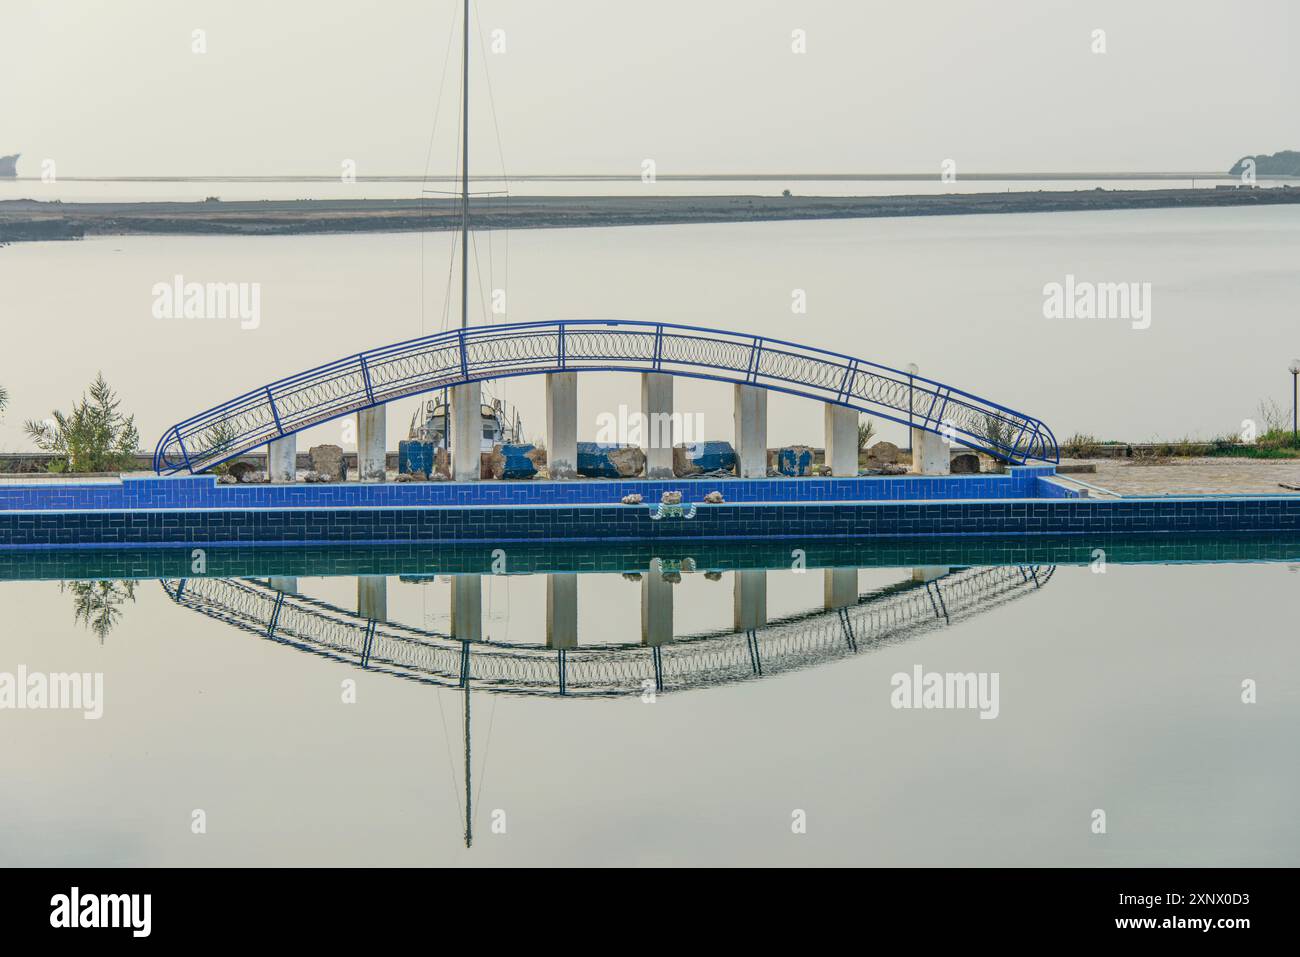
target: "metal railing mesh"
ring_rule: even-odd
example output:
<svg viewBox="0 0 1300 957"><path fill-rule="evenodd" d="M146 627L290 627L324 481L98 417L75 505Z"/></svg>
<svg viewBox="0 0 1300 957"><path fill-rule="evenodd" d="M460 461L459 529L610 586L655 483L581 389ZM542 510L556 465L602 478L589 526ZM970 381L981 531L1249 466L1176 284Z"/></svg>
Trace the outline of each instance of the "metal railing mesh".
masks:
<svg viewBox="0 0 1300 957"><path fill-rule="evenodd" d="M281 437L377 404L470 381L562 371L605 370L660 372L747 384L843 405L945 436L955 443L989 453L1016 464L1059 461L1056 439L1040 420L947 385L881 365L819 349L740 333L661 323L564 320L479 327L434 335L361 353L270 384L179 422L164 433L155 450L154 467L159 474L198 473Z"/></svg>

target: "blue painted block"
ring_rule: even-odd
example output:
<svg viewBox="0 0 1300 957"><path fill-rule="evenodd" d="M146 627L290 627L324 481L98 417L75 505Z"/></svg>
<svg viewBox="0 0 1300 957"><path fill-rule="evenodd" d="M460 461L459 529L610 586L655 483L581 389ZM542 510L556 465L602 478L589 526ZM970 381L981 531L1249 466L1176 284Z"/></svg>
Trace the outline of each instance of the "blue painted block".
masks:
<svg viewBox="0 0 1300 957"><path fill-rule="evenodd" d="M695 443L685 443L678 446L675 452L679 450L690 464L702 472L723 471L730 471L735 469L737 462L736 452L731 443L723 441L704 441ZM677 474L683 474L680 469Z"/></svg>
<svg viewBox="0 0 1300 957"><path fill-rule="evenodd" d="M777 469L780 474L791 476L806 476L810 474L813 458L811 450L804 448L783 448L778 451L777 458Z"/></svg>
<svg viewBox="0 0 1300 957"><path fill-rule="evenodd" d="M592 442L577 442L577 470L580 475L593 478L620 478L619 471L610 457L610 453L626 446L611 445Z"/></svg>
<svg viewBox="0 0 1300 957"><path fill-rule="evenodd" d="M435 444L431 442L412 440L403 440L399 442L398 459L399 473L407 474L418 472L430 475L434 472L435 452Z"/></svg>
<svg viewBox="0 0 1300 957"><path fill-rule="evenodd" d="M535 451L535 446L531 444L508 444L500 446L500 452L504 460L502 479L531 479L538 473L535 463L528 457L528 453Z"/></svg>

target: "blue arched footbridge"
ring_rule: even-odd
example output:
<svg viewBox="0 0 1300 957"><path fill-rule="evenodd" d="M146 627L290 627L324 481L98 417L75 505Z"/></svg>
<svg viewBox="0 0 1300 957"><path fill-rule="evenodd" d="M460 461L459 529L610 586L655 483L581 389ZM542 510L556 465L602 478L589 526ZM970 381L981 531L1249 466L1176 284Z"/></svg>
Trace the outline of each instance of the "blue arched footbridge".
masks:
<svg viewBox="0 0 1300 957"><path fill-rule="evenodd" d="M352 355L261 387L179 422L165 432L155 449L154 468L159 474L198 473L285 436L386 402L471 382L537 374L588 371L654 372L753 386L834 404L944 436L954 442L1017 464L1060 461L1056 438L1041 420L941 382L851 356L763 336L702 327L640 321L558 320L475 327L430 335Z"/></svg>

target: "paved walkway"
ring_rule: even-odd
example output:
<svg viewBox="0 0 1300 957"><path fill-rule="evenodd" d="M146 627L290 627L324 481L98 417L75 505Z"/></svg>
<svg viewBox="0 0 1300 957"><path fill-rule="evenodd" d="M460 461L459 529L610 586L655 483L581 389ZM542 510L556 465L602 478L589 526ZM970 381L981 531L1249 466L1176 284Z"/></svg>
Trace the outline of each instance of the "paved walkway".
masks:
<svg viewBox="0 0 1300 957"><path fill-rule="evenodd" d="M1062 464L1089 463L1096 465L1096 474L1065 475L1127 496L1140 495L1237 493L1287 494L1288 490L1279 487L1279 481L1300 487L1300 459L1268 460L1240 458L1171 458L1154 465L1135 465L1127 459L1062 460Z"/></svg>

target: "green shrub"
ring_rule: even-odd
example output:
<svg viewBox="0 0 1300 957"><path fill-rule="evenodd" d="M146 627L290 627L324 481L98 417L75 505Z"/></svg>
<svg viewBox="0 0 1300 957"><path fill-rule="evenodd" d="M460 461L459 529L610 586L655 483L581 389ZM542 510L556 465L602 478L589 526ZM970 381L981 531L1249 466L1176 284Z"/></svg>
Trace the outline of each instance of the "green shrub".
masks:
<svg viewBox="0 0 1300 957"><path fill-rule="evenodd" d="M40 449L58 456L50 466L50 471L79 473L120 471L129 467L138 451L139 436L132 416L122 416L117 398L100 372L82 399L66 414L56 410L48 421L26 421L24 428Z"/></svg>
<svg viewBox="0 0 1300 957"><path fill-rule="evenodd" d="M1098 452L1099 442L1092 434L1075 433L1062 443L1061 452L1065 457L1074 458L1087 458L1095 456Z"/></svg>
<svg viewBox="0 0 1300 957"><path fill-rule="evenodd" d="M858 419L857 428L857 447L860 454L865 450L876 433L875 425L870 418L863 417Z"/></svg>

